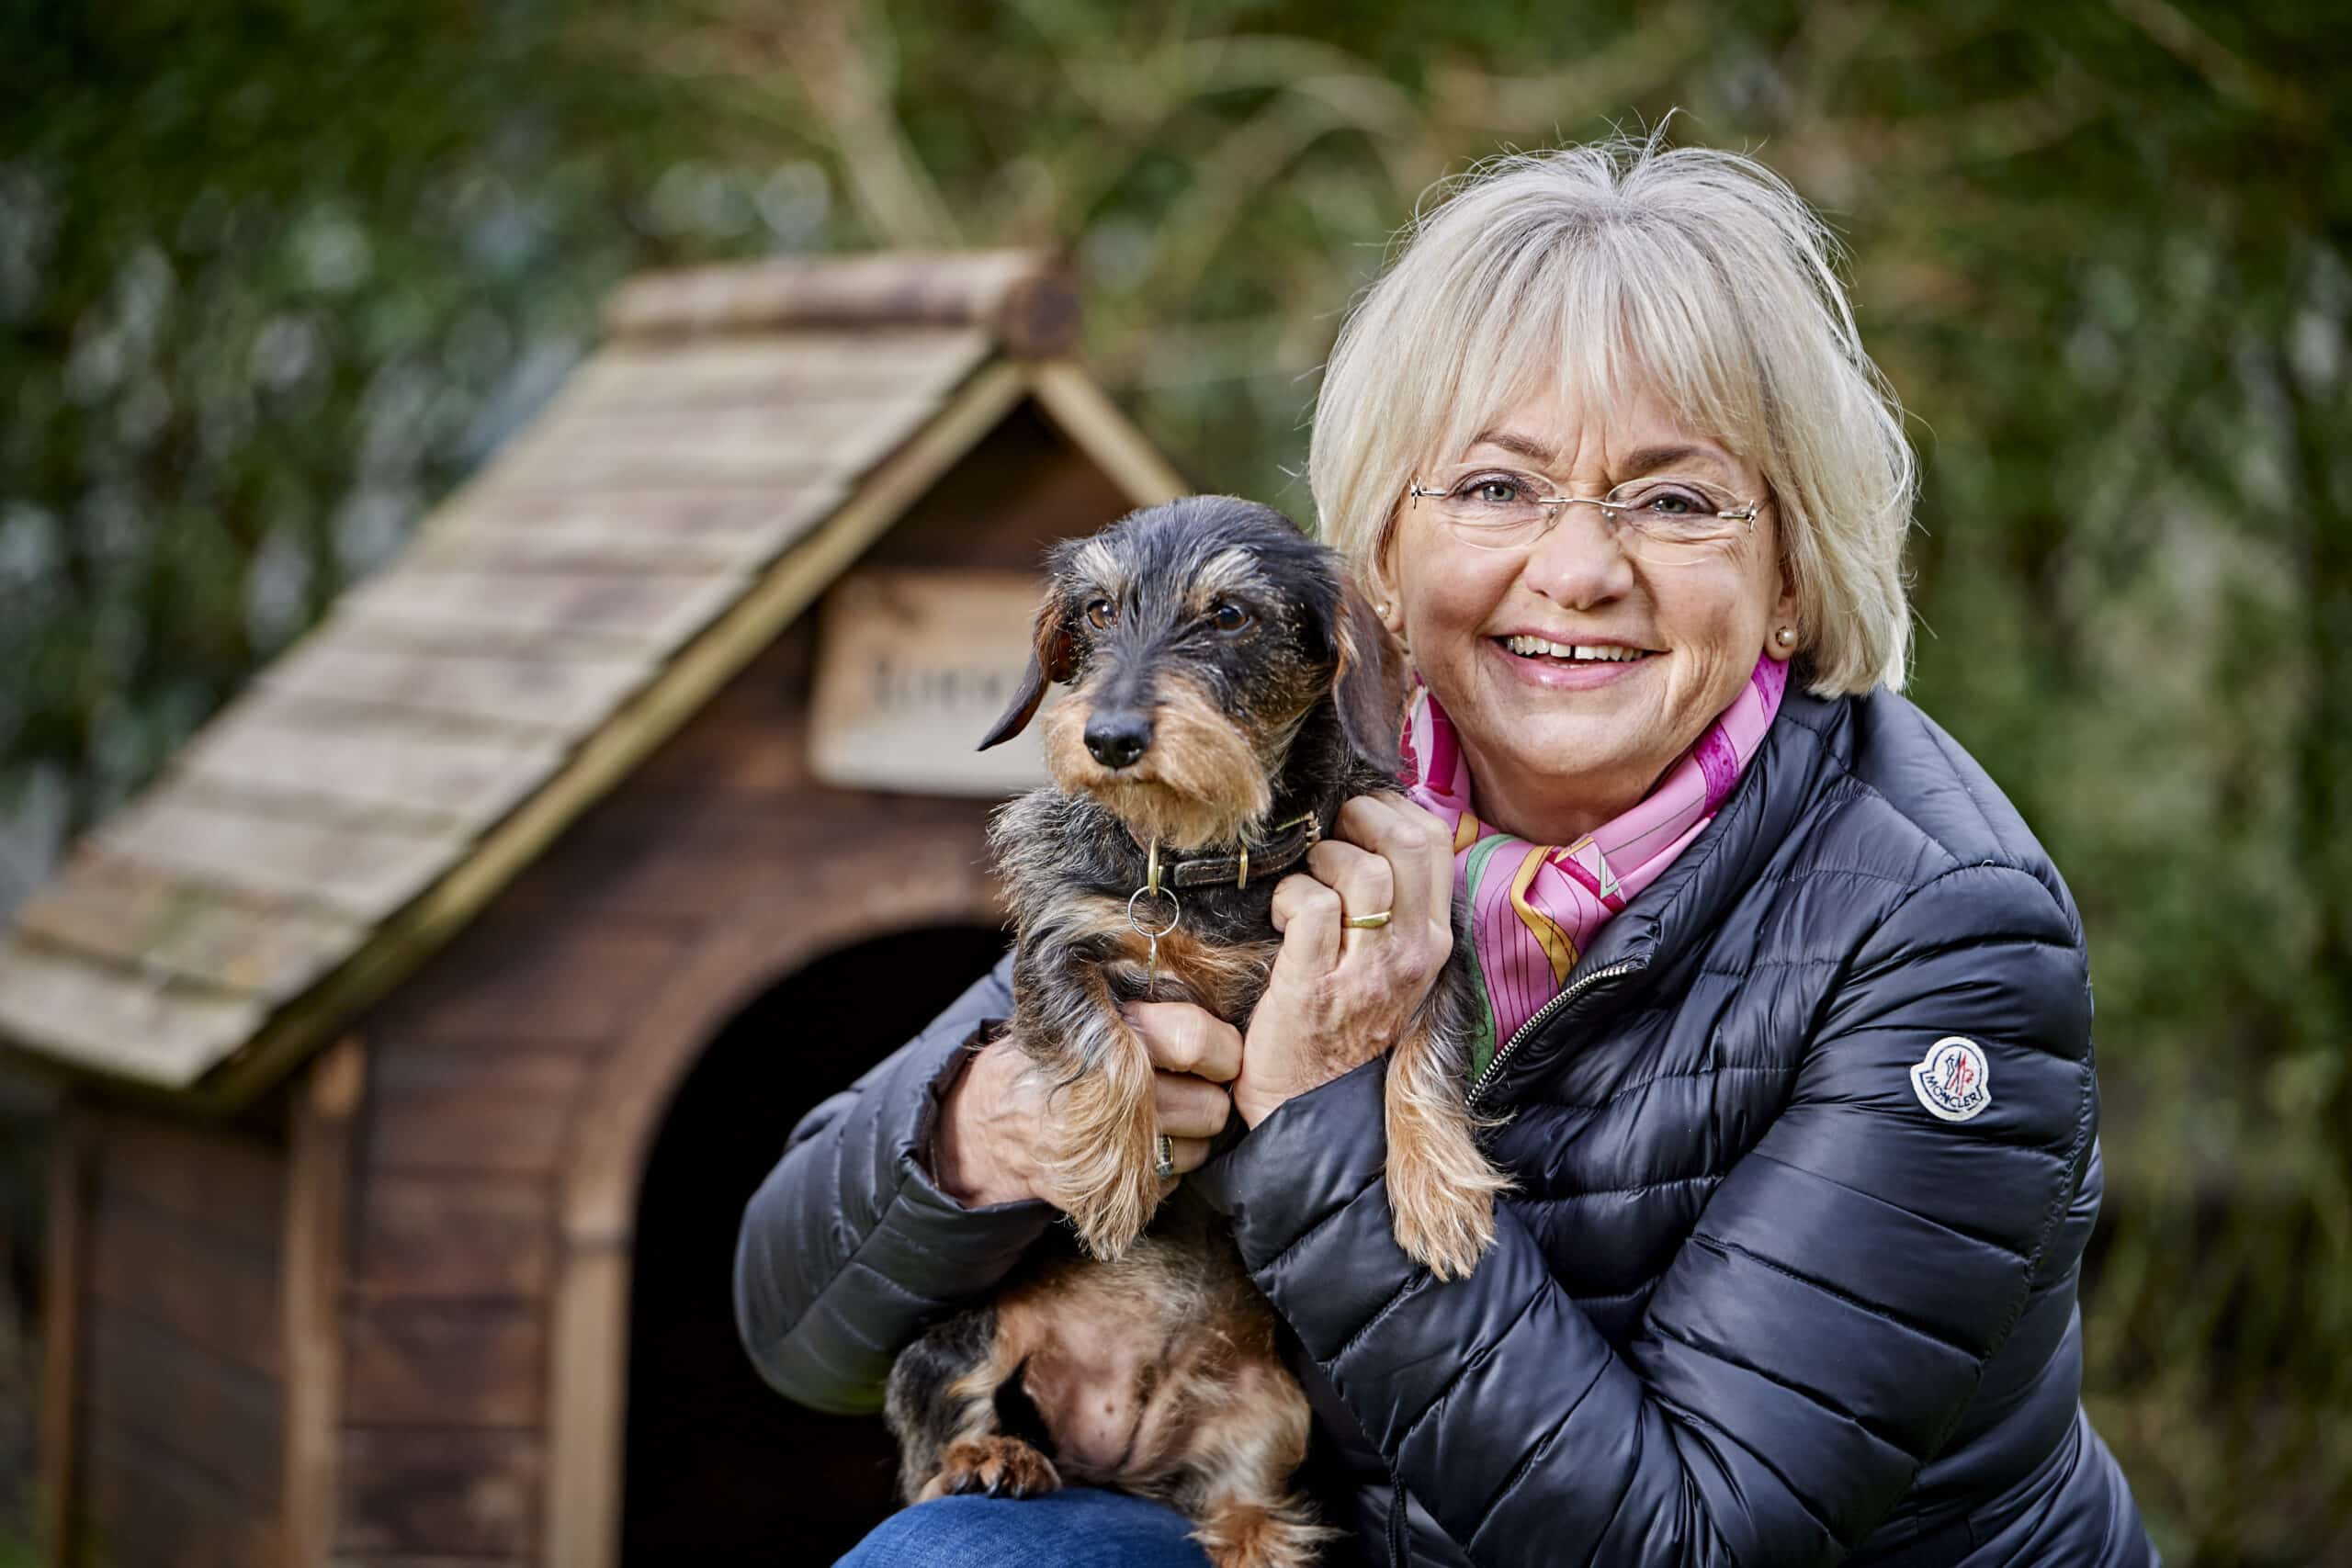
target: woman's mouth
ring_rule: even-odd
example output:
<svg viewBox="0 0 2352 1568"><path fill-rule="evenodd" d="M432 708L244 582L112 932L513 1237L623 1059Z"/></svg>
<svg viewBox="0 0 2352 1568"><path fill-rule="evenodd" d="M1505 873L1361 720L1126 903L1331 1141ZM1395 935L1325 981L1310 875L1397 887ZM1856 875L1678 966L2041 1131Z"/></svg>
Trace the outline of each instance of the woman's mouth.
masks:
<svg viewBox="0 0 2352 1568"><path fill-rule="evenodd" d="M1531 633L1487 638L1500 669L1517 682L1540 689L1566 692L1596 689L1634 678L1641 668L1661 655L1656 651L1619 643L1583 643L1555 642Z"/></svg>
<svg viewBox="0 0 2352 1568"><path fill-rule="evenodd" d="M1515 635L1498 639L1508 651L1523 659L1546 659L1566 663L1631 663L1650 656L1650 650L1616 644L1573 644L1554 642L1540 637L1526 635Z"/></svg>

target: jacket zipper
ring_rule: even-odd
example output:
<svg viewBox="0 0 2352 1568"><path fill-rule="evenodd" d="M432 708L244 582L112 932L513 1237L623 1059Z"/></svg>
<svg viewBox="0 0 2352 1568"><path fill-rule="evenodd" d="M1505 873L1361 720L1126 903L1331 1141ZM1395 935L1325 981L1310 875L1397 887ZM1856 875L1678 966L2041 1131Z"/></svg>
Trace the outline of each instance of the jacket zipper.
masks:
<svg viewBox="0 0 2352 1568"><path fill-rule="evenodd" d="M1526 1021L1495 1055L1470 1089L1468 1102L1474 1109L1510 1055L1530 1032L1579 995L1600 982L1645 966L1639 962L1629 960L1595 971L1557 994Z"/></svg>

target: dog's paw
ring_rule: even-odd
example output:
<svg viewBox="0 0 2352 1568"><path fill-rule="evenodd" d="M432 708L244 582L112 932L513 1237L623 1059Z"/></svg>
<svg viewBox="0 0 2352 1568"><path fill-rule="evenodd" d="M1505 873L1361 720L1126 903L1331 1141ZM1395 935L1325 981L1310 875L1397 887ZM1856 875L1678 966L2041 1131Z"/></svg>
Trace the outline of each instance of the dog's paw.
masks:
<svg viewBox="0 0 2352 1568"><path fill-rule="evenodd" d="M1495 1239L1495 1201L1510 1184L1480 1153L1462 1121L1419 1115L1418 1107L1391 1105L1389 1114L1390 1148L1385 1171L1395 1238L1403 1250L1442 1280L1465 1277Z"/></svg>
<svg viewBox="0 0 2352 1568"><path fill-rule="evenodd" d="M1107 1182L1071 1196L1064 1208L1087 1254L1099 1262L1117 1262L1142 1235L1164 1197L1159 1180L1149 1170L1116 1172Z"/></svg>
<svg viewBox="0 0 2352 1568"><path fill-rule="evenodd" d="M1153 1172L1158 1119L1153 1099L1155 1080L1148 1055L1141 1040L1122 1023L1092 1053L1092 1066L1057 1091L1038 1179L1038 1194L1064 1212L1089 1256L1100 1261L1116 1261L1145 1230L1162 1199L1161 1182Z"/></svg>
<svg viewBox="0 0 2352 1568"><path fill-rule="evenodd" d="M1451 1191L1424 1189L1399 1193L1392 1188L1392 1209L1395 1237L1400 1248L1442 1280L1466 1277L1495 1239L1493 1191L1476 1189Z"/></svg>
<svg viewBox="0 0 2352 1568"><path fill-rule="evenodd" d="M1435 1131L1408 1118L1393 1118L1391 1145L1386 1174L1395 1239L1405 1252L1442 1280L1466 1277L1495 1239L1496 1195L1509 1185L1467 1139L1442 1124Z"/></svg>
<svg viewBox="0 0 2352 1568"><path fill-rule="evenodd" d="M1019 1498L1034 1497L1058 1490L1063 1483L1052 1461L1034 1446L1015 1437L992 1436L957 1440L943 1452L940 1470L923 1492L923 1500L944 1495L974 1494Z"/></svg>
<svg viewBox="0 0 2352 1568"><path fill-rule="evenodd" d="M1233 1502L1213 1506L1197 1519L1192 1539L1204 1550L1214 1568L1312 1568L1323 1542L1340 1538L1343 1532L1309 1522L1303 1507L1290 1502L1271 1507L1256 1503Z"/></svg>

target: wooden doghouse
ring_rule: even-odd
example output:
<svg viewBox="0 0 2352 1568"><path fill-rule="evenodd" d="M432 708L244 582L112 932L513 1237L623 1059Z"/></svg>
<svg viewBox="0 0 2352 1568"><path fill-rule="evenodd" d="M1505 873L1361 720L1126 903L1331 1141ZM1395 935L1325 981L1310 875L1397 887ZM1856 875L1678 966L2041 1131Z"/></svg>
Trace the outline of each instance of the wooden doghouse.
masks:
<svg viewBox="0 0 2352 1568"><path fill-rule="evenodd" d="M1176 476L1068 359L1077 306L1065 278L1036 255L1001 253L706 270L639 279L615 299L608 338L538 421L184 750L157 786L91 833L0 942L0 1034L66 1077L50 1278L46 1522L61 1561L220 1568L783 1563L828 1560L888 1505L890 1453L877 1421L802 1414L760 1385L733 1333L729 1264L740 1209L803 1110L908 1035L1001 951L1001 908L981 858L984 813L1022 774L971 750L1024 664L1040 547L1177 491Z"/></svg>

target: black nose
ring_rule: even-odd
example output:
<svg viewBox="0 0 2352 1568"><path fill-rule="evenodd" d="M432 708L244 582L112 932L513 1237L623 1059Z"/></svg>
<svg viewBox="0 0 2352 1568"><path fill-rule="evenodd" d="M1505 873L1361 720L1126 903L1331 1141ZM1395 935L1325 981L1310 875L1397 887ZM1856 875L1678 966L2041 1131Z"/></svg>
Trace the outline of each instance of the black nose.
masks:
<svg viewBox="0 0 2352 1568"><path fill-rule="evenodd" d="M1111 769L1124 769L1135 763L1148 749L1153 729L1148 716L1129 711L1094 714L1082 735L1088 750L1098 762Z"/></svg>

